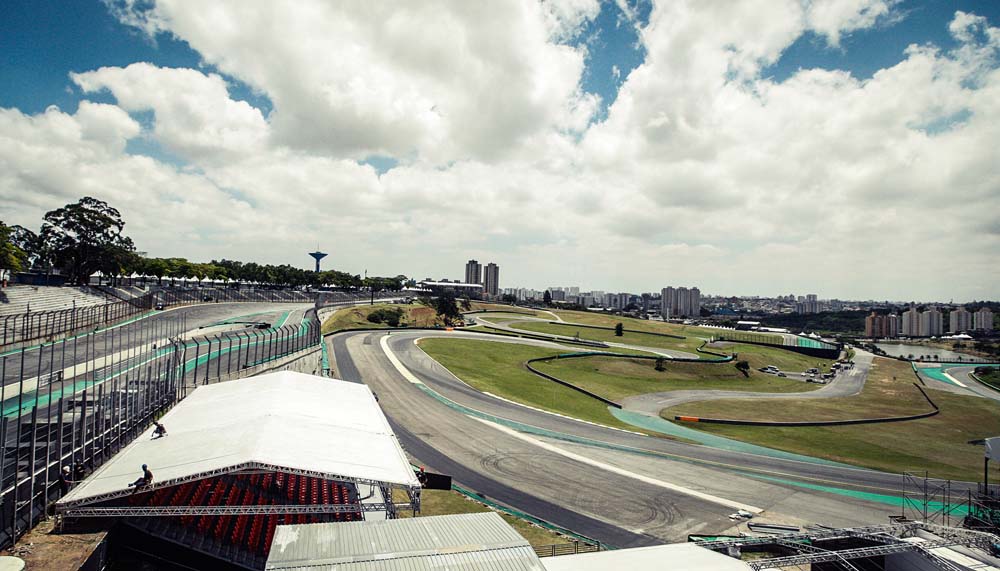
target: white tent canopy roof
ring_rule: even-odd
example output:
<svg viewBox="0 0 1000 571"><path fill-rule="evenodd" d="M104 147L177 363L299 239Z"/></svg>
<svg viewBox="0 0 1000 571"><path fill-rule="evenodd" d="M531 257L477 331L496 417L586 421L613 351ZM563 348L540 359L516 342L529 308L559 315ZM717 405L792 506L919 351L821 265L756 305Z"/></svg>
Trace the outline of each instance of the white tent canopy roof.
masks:
<svg viewBox="0 0 1000 571"><path fill-rule="evenodd" d="M284 371L234 381L199 387L161 419L168 432L166 437L151 440L153 428L148 430L63 498L58 507L77 506L127 494L133 490L127 486L141 475L141 466L146 463L156 478L151 489L240 469L276 469L313 474L335 480L377 483L400 487L419 487L414 472L369 388L363 385L294 372Z"/></svg>

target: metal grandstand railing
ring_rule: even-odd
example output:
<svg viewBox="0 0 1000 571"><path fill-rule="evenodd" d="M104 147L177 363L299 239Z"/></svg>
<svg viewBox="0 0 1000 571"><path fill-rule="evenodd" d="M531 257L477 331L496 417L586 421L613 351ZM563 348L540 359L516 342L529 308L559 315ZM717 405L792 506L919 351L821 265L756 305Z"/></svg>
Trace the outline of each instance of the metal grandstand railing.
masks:
<svg viewBox="0 0 1000 571"><path fill-rule="evenodd" d="M256 373L264 365L274 366L305 351L316 351L321 338L315 309L309 309L300 322L277 328L246 330L181 340L187 327L185 318L142 320L0 355L0 403L0 547L9 546L45 514L49 503L61 497L60 472L64 466L87 473L96 469L150 426L151 422L197 386Z"/></svg>
<svg viewBox="0 0 1000 571"><path fill-rule="evenodd" d="M29 341L50 339L120 321L152 309L154 303L151 294L134 299L119 301L105 304L71 308L53 311L31 312L15 315L9 315L0 319L0 347Z"/></svg>

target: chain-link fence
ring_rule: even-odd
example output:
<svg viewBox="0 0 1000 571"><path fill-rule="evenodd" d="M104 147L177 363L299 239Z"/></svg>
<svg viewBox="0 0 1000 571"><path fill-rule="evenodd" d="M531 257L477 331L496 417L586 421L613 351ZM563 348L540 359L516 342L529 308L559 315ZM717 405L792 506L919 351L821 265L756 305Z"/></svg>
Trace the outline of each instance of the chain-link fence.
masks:
<svg viewBox="0 0 1000 571"><path fill-rule="evenodd" d="M149 427L151 423L196 386L246 376L276 366L306 350L316 351L321 340L315 309L308 309L297 323L275 328L228 331L206 336L186 337L187 325L183 314L171 319L141 320L5 354L0 358L2 416L0 427L0 547L11 545L20 534L33 527L71 483L60 472L69 467L69 480L77 481L87 476Z"/></svg>

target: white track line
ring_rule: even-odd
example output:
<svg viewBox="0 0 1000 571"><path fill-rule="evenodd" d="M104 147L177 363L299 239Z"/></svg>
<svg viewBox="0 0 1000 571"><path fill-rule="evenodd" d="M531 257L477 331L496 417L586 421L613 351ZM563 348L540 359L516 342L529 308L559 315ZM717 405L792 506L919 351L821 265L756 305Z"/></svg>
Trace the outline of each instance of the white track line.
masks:
<svg viewBox="0 0 1000 571"><path fill-rule="evenodd" d="M380 338L380 345L384 353L397 371L411 383L420 385L425 384L404 366L390 349L388 345L389 335L385 335Z"/></svg>
<svg viewBox="0 0 1000 571"><path fill-rule="evenodd" d="M562 449L501 425L482 419L470 417L513 437L532 444L555 454L617 474L644 482L656 486L687 495L732 509L743 510L758 514L764 512L762 508L723 498L667 482L633 472L571 452Z"/></svg>
<svg viewBox="0 0 1000 571"><path fill-rule="evenodd" d="M755 514L763 513L763 509L758 507L730 500L625 470L581 455L564 450L501 425L469 415L469 417L516 438L568 458L614 473L635 479L649 484L694 497L732 509L748 511ZM389 348L388 343L389 336L383 336L380 340L380 344L386 356L397 370L401 374L410 382L416 384L424 384L403 365Z"/></svg>

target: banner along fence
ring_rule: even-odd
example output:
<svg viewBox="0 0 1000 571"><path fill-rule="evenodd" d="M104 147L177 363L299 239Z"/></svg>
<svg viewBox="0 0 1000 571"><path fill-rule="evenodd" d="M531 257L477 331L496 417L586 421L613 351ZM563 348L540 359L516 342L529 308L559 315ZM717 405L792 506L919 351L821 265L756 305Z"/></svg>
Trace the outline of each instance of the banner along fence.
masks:
<svg viewBox="0 0 1000 571"><path fill-rule="evenodd" d="M181 338L187 327L183 320L136 321L108 331L94 332L2 356L0 363L2 414L0 418L0 548L12 545L17 537L33 527L45 513L46 507L63 494L59 473L65 465L77 478L88 475L148 428L152 422L196 386L246 376L259 370L262 363L272 362L304 350L314 350L321 339L315 310L309 309L300 322L279 328L231 331L205 337Z"/></svg>

